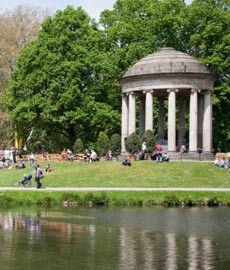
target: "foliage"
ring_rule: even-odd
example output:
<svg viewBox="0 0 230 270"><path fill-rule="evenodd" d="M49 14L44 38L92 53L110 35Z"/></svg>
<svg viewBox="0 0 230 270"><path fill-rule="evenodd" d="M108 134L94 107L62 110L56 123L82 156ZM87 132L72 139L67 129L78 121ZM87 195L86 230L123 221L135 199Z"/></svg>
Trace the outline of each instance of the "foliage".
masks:
<svg viewBox="0 0 230 270"><path fill-rule="evenodd" d="M147 151L150 153L152 153L156 142L156 139L152 130L146 130L144 134L143 133L142 142L146 142L147 146Z"/></svg>
<svg viewBox="0 0 230 270"><path fill-rule="evenodd" d="M110 139L111 149L113 156L118 156L121 152L121 136L118 134L113 134Z"/></svg>
<svg viewBox="0 0 230 270"><path fill-rule="evenodd" d="M83 153L84 149L84 145L81 139L79 138L78 138L75 143L73 147L73 149L75 153Z"/></svg>
<svg viewBox="0 0 230 270"><path fill-rule="evenodd" d="M213 100L214 149L220 151L229 151L230 139L230 133L228 125L230 115L229 108L230 97L229 72L230 39L229 30L230 13L228 0L194 0L191 5L186 5L184 0L165 0L159 1L145 0L117 0L112 10L106 10L102 12L99 27L81 8L75 9L68 7L63 11L58 11L55 17L47 19L42 26L38 39L22 51L15 68L6 98L6 104L12 120L18 129L19 135L24 138L32 126L41 131L45 131L47 138L44 143L52 141L56 151L64 147L71 147L78 138L82 138L84 145L95 145L101 129L109 136L120 131L120 115L121 101L118 80L131 65L135 63L143 57L156 51L162 47L173 47L177 50L185 52L197 58L206 65L216 76ZM2 85L6 85L4 81Z"/></svg>
<svg viewBox="0 0 230 270"><path fill-rule="evenodd" d="M230 139L230 131L228 125L230 114L229 108L230 96L230 76L229 72L230 68L230 35L229 31L230 23L230 19L229 0L223 0L216 1L210 0L194 0L188 8L188 11L184 17L185 29L189 36L188 45L189 50L188 52L205 64L206 64L216 77L213 99L213 126L215 127L213 130L214 147L216 151L229 151Z"/></svg>
<svg viewBox="0 0 230 270"><path fill-rule="evenodd" d="M118 112L114 110L108 101L108 83L103 84L104 76L107 72L108 68L107 57L103 50L103 45L101 41L101 34L96 25L81 8L75 9L68 7L63 11L59 11L54 18L48 18L43 24L38 39L32 43L22 52L12 75L12 80L8 92L6 103L9 112L18 129L20 135L24 137L29 127L35 127L35 129L46 131L47 136L57 143L56 152L65 147L71 147L78 137L84 138L84 143L88 144L96 141L99 133L102 129L110 135L119 130L120 124L120 116ZM61 137L54 136L57 134Z"/></svg>
<svg viewBox="0 0 230 270"><path fill-rule="evenodd" d="M110 142L108 137L105 132L100 132L97 140L97 149L99 156L105 156L108 151L109 149L110 151Z"/></svg>
<svg viewBox="0 0 230 270"><path fill-rule="evenodd" d="M141 148L141 141L139 136L134 132L135 133L130 134L127 138L125 142L125 146L127 151L132 154L136 154L140 152Z"/></svg>
<svg viewBox="0 0 230 270"><path fill-rule="evenodd" d="M228 120L230 116L229 105L230 100L229 69L230 42L229 27L230 17L229 4L229 0L194 0L191 5L186 6L183 0L165 0L161 1L141 0L136 1L128 0L117 0L112 11L107 10L101 13L101 23L104 27L109 46L109 51L112 51L111 58L116 63L118 75L122 76L127 68L145 56L154 52L162 47L173 47L177 50L185 52L197 58L206 65L216 75L216 79L213 98L214 104L213 108L214 144L214 149L220 151L228 151L230 143L230 134L228 126Z"/></svg>

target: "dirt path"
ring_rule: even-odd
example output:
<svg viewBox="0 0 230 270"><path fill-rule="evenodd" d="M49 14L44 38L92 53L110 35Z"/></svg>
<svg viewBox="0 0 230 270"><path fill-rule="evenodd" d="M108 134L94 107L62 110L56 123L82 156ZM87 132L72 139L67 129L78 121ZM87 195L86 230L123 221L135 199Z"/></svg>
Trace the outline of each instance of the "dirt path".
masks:
<svg viewBox="0 0 230 270"><path fill-rule="evenodd" d="M57 188L53 187L46 187L39 189L38 189L34 187L27 188L21 187L0 187L0 191L22 191L20 190L27 191L77 191L186 191L190 192L195 191L216 192L230 192L230 188L153 188L133 187L83 187L61 187Z"/></svg>

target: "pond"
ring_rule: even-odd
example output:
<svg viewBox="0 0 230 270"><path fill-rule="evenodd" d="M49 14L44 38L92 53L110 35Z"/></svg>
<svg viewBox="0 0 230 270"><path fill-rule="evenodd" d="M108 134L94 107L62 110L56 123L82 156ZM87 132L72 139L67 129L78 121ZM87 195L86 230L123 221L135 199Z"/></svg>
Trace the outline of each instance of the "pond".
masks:
<svg viewBox="0 0 230 270"><path fill-rule="evenodd" d="M0 209L0 270L14 269L22 270L61 269L101 269L171 269L229 269L230 261L230 213L229 208L102 208L95 209L81 208L55 208L51 209L36 208Z"/></svg>

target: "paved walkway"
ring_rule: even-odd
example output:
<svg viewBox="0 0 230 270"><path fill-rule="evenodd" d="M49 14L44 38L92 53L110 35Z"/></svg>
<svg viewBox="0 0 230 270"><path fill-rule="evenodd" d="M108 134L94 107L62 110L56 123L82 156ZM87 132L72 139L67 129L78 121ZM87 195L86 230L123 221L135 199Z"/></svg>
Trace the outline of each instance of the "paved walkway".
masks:
<svg viewBox="0 0 230 270"><path fill-rule="evenodd" d="M0 192L3 191L14 191L18 190L29 191L187 191L189 192L194 191L215 192L230 192L230 188L154 188L148 187L150 188L138 187L57 187L59 188L51 187L46 187L39 189L38 189L34 187L27 188L23 187L0 187Z"/></svg>

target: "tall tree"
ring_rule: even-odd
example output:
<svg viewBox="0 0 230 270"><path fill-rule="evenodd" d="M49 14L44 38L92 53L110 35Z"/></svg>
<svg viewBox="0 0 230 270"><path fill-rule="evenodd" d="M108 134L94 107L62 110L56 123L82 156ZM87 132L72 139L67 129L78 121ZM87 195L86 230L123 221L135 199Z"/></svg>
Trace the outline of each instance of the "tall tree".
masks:
<svg viewBox="0 0 230 270"><path fill-rule="evenodd" d="M216 79L213 96L213 118L214 134L213 138L215 150L218 151L229 151L230 143L230 127L229 129L230 121L230 112L229 108L230 100L230 17L229 0L194 0L192 4L190 5L185 19L187 28L186 28L190 38L188 44L190 53L197 57L202 62L207 65L210 70L216 75Z"/></svg>
<svg viewBox="0 0 230 270"><path fill-rule="evenodd" d="M216 151L219 150L225 151L229 150L230 140L229 118L230 118L229 104L230 100L229 76L230 34L230 19L229 0L194 0L191 5L186 5L183 0L139 0L135 1L129 0L117 0L113 9L102 12L100 22L104 28L108 49L115 66L120 77L123 75L127 68L140 59L162 47L166 47L170 46L182 51L186 52L195 57L208 66L211 71L215 74L217 79L215 85L213 98L214 104L213 108L214 116L214 146Z"/></svg>
<svg viewBox="0 0 230 270"><path fill-rule="evenodd" d="M35 129L45 130L47 138L52 138L52 141L56 143L53 147L57 149L64 147L72 147L77 137L82 137L84 143L95 142L101 129L105 130L110 135L119 129L120 116L110 105L106 103L107 89L104 85L106 85L106 74L109 67L107 63L108 58L103 51L103 44L101 41L101 31L97 29L97 26L81 8L75 9L71 7L67 7L64 11L58 11L54 18L48 18L43 24L38 39L22 52L12 76L12 80L9 89L7 99L7 105L11 116L22 134L28 133L28 127L35 127Z"/></svg>

